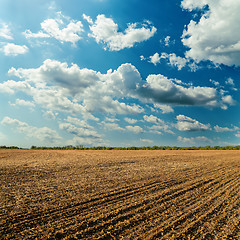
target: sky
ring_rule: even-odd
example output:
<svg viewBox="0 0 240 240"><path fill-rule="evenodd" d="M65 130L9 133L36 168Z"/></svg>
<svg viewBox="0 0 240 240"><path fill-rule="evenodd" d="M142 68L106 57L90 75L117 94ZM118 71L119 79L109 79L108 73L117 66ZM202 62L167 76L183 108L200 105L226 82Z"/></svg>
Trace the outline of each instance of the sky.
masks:
<svg viewBox="0 0 240 240"><path fill-rule="evenodd" d="M240 33L239 29L240 17L240 0L164 0L160 1L156 0L60 0L56 1L38 0L0 0L0 145L25 147L38 146L64 146L68 145L99 146L220 146L240 144L239 92L240 86Z"/></svg>

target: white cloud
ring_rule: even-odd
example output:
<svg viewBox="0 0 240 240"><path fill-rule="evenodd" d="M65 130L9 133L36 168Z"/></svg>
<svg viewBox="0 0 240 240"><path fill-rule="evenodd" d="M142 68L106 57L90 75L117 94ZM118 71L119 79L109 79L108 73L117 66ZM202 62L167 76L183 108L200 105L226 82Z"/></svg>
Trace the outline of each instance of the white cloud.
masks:
<svg viewBox="0 0 240 240"><path fill-rule="evenodd" d="M219 85L221 84L217 81L210 79L209 81L217 87L221 86Z"/></svg>
<svg viewBox="0 0 240 240"><path fill-rule="evenodd" d="M151 130L149 132L154 134L158 134L162 135L162 131L167 133L175 135L173 134L175 134L174 132L170 130L170 127L165 123L161 123L163 124L154 125L147 128Z"/></svg>
<svg viewBox="0 0 240 240"><path fill-rule="evenodd" d="M43 115L46 119L51 120L55 120L55 119L58 114L51 111L46 111L46 113L45 111Z"/></svg>
<svg viewBox="0 0 240 240"><path fill-rule="evenodd" d="M174 53L170 53L170 54L164 52L159 55L160 54L156 52L154 55L149 57L149 62L154 64L155 66L161 62L161 59L164 59L167 63L169 65L173 67L175 67L179 70L183 69L182 68L186 67L190 68L190 70L195 72L195 71L200 68L196 65L197 64L188 58L178 56ZM142 56L140 56L141 60L148 60Z"/></svg>
<svg viewBox="0 0 240 240"><path fill-rule="evenodd" d="M27 29L29 30L27 30L22 34L24 34L26 38L48 38L52 37L47 33L42 32L44 31L40 31L36 33L32 33L31 30Z"/></svg>
<svg viewBox="0 0 240 240"><path fill-rule="evenodd" d="M171 106L167 105L159 104L154 104L154 107L160 109L161 109L161 110L163 114L168 113L173 113L174 111L174 110Z"/></svg>
<svg viewBox="0 0 240 240"><path fill-rule="evenodd" d="M105 130L110 131L115 131L113 130L118 131L125 131L125 129L121 127L116 123L112 123L106 122L107 123L103 123Z"/></svg>
<svg viewBox="0 0 240 240"><path fill-rule="evenodd" d="M80 119L68 116L65 120L64 118L65 121L76 125L81 127L89 129L93 129L93 127L91 125L87 124L87 122L83 120L80 120Z"/></svg>
<svg viewBox="0 0 240 240"><path fill-rule="evenodd" d="M105 121L110 122L115 122L120 120L118 119L113 117L109 118L111 117L105 117Z"/></svg>
<svg viewBox="0 0 240 240"><path fill-rule="evenodd" d="M140 57L141 62L142 61L146 60L146 59L142 54Z"/></svg>
<svg viewBox="0 0 240 240"><path fill-rule="evenodd" d="M83 120L82 120L68 116L67 119L64 119L65 122L59 123L59 129L60 129L75 136L72 139L67 141L68 146L69 145L81 145L85 146L88 145L92 146L93 145L97 146L105 144L103 140L101 135L94 130L91 130L94 128L88 124ZM81 127L76 127L79 126Z"/></svg>
<svg viewBox="0 0 240 240"><path fill-rule="evenodd" d="M187 9L190 11L197 9L199 9L199 10L205 6L207 3L208 5L208 0L202 0L198 1L192 0L183 0L181 3L182 8Z"/></svg>
<svg viewBox="0 0 240 240"><path fill-rule="evenodd" d="M144 115L143 117L144 121L154 124L154 125L147 128L150 129L150 132L156 134L154 133L158 134L162 134L162 131L165 131L163 132L174 134L169 128L169 127L164 121L160 119L155 116L151 115L150 116Z"/></svg>
<svg viewBox="0 0 240 240"><path fill-rule="evenodd" d="M150 58L150 62L154 64L156 66L159 62L160 64L160 59L161 59L158 53L153 54L155 55L148 57Z"/></svg>
<svg viewBox="0 0 240 240"><path fill-rule="evenodd" d="M178 136L177 140L182 143L186 143L193 144L195 143L194 138L189 138Z"/></svg>
<svg viewBox="0 0 240 240"><path fill-rule="evenodd" d="M128 97L129 93L136 91L137 85L141 80L140 74L135 67L130 64L123 64L114 72L108 70L107 74L102 74L89 69L81 69L75 64L69 67L67 63L63 63L49 59L44 61L43 65L36 69L18 69L12 68L9 70L9 74L26 80L24 81L8 81L0 85L0 91L4 91L7 92L20 90L32 96L35 102L52 111L65 111L73 114L82 113L87 117L97 121L98 119L91 115L91 112L97 112L117 114L131 114L143 112L143 108L135 104L129 105L114 98ZM70 97L75 100L71 102ZM19 86L21 82L22 87Z"/></svg>
<svg viewBox="0 0 240 240"><path fill-rule="evenodd" d="M140 141L144 143L151 144L153 143L153 141L149 139L140 139Z"/></svg>
<svg viewBox="0 0 240 240"><path fill-rule="evenodd" d="M189 138L178 136L177 140L182 143L194 144L197 143L201 142L206 143L210 143L214 142L210 139L204 136L193 137Z"/></svg>
<svg viewBox="0 0 240 240"><path fill-rule="evenodd" d="M75 135L79 137L84 137L96 139L101 137L101 135L96 132L97 131L86 129L88 128L81 128L77 127L74 125L70 123L60 123L59 126L60 129L65 131L71 134Z"/></svg>
<svg viewBox="0 0 240 240"><path fill-rule="evenodd" d="M69 145L76 146L80 145L85 146L102 146L107 145L105 141L103 139L99 138L83 137L74 136L73 139L69 140L66 142L68 146Z"/></svg>
<svg viewBox="0 0 240 240"><path fill-rule="evenodd" d="M3 45L2 51L4 52L5 56L16 56L22 54L26 54L28 51L29 50L27 46L25 45L17 45L13 43L9 43L4 46Z"/></svg>
<svg viewBox="0 0 240 240"><path fill-rule="evenodd" d="M90 16L88 16L85 14L82 15L83 19L85 19L89 24L93 24L93 21Z"/></svg>
<svg viewBox="0 0 240 240"><path fill-rule="evenodd" d="M16 99L15 103L14 104L12 103L9 105L16 106L16 105L23 106L33 108L35 105L33 102L24 100L22 99Z"/></svg>
<svg viewBox="0 0 240 240"><path fill-rule="evenodd" d="M230 132L239 130L239 128L235 126L232 127L234 128L222 127L221 127L217 125L215 127L214 125L214 130L217 132Z"/></svg>
<svg viewBox="0 0 240 240"><path fill-rule="evenodd" d="M166 36L164 40L165 46L169 46L170 44L170 36Z"/></svg>
<svg viewBox="0 0 240 240"><path fill-rule="evenodd" d="M206 125L201 123L196 120L186 116L182 115L178 115L177 117L177 121L176 128L180 131L202 131L211 130L210 125L211 124L206 124Z"/></svg>
<svg viewBox="0 0 240 240"><path fill-rule="evenodd" d="M230 105L235 105L236 101L235 103L235 100L233 100L232 96L228 95L224 96L223 95L222 100L223 102Z"/></svg>
<svg viewBox="0 0 240 240"><path fill-rule="evenodd" d="M221 0L215 1L207 0L201 1L183 0L181 4L184 9L191 11L195 9L200 9L207 5L208 5L208 10L202 11L202 16L198 22L191 20L187 27L183 32L182 39L183 44L190 49L186 53L186 57L189 57L193 59L197 62L206 60L210 60L215 64L224 64L230 66L235 65L240 67L240 33L239 28L240 16L239 14L240 2L235 0Z"/></svg>
<svg viewBox="0 0 240 240"><path fill-rule="evenodd" d="M109 96L103 96L102 94L101 98L98 99L90 97L94 96L93 91L89 93L91 94L86 96L83 103L86 108L87 111L92 112L96 112L116 114L135 114L140 113L144 111L144 109L134 104L131 106L123 102L119 102L118 100L113 100L113 98ZM99 94L101 94L100 91Z"/></svg>
<svg viewBox="0 0 240 240"><path fill-rule="evenodd" d="M2 125L9 126L13 126L19 132L25 134L29 138L35 138L43 142L44 143L59 143L59 140L61 140L61 138L56 131L51 129L47 127L37 128L39 127L32 126L28 124L25 122L19 121L19 120L8 117L4 117L2 121L1 122Z"/></svg>
<svg viewBox="0 0 240 240"><path fill-rule="evenodd" d="M168 60L168 64L174 67L177 67L178 70L180 70L187 65L188 61L188 59L180 57L181 56L176 56L176 54L174 53L169 54L165 53L162 53L160 58L159 60L160 62L160 59L166 59Z"/></svg>
<svg viewBox="0 0 240 240"><path fill-rule="evenodd" d="M239 132L234 135L239 138L240 138L240 132Z"/></svg>
<svg viewBox="0 0 240 240"><path fill-rule="evenodd" d="M98 15L96 20L94 24L89 27L92 32L89 36L94 37L97 43L103 42L102 43L106 44L106 50L107 48L111 51L117 51L121 50L125 48L129 48L133 47L135 43L138 43L147 40L152 37L155 33L157 29L148 22L147 21L142 24L138 28L136 23L130 24L129 23L127 27L124 32L118 32L118 25L110 18L105 17L105 15Z"/></svg>
<svg viewBox="0 0 240 240"><path fill-rule="evenodd" d="M124 120L130 124L135 124L138 120L130 118L126 118L128 117L124 118Z"/></svg>
<svg viewBox="0 0 240 240"><path fill-rule="evenodd" d="M155 116L151 115L150 116L144 115L143 117L145 121L156 124L163 124L164 122L164 121L160 119Z"/></svg>
<svg viewBox="0 0 240 240"><path fill-rule="evenodd" d="M0 92L4 92L10 94L21 91L32 97L33 103L39 105L48 111L57 112L66 112L72 114L82 114L83 118L97 121L100 120L93 115L97 113L114 115L119 114L138 114L144 112L144 108L136 104L130 104L124 99L136 99L143 103L160 104L156 106L166 112L173 112L172 106L180 105L191 106L199 106L222 107L232 103L231 99L225 95L226 92L220 92L216 89L208 87L194 87L175 79L169 79L162 75L148 75L146 81L142 80L141 76L136 67L129 63L123 64L116 70L108 70L105 74L86 68L81 69L78 65L74 64L69 65L58 61L48 59L38 68L27 69L19 68L20 69L11 68L8 73L13 76L18 77L18 81L9 80L0 84Z"/></svg>
<svg viewBox="0 0 240 240"><path fill-rule="evenodd" d="M139 126L126 126L126 128L127 130L132 132L136 134L142 133L145 131Z"/></svg>
<svg viewBox="0 0 240 240"><path fill-rule="evenodd" d="M173 79L169 79L161 74L155 75L152 74L147 77L145 86L140 89L140 94L146 98L151 99L153 103L167 104L176 105L187 105L210 106L215 107L213 106L218 106L218 101L219 97L216 89L208 87L187 87L181 86L183 82Z"/></svg>
<svg viewBox="0 0 240 240"><path fill-rule="evenodd" d="M229 77L225 82L227 84L232 86L236 85L234 83L234 80L233 79Z"/></svg>
<svg viewBox="0 0 240 240"><path fill-rule="evenodd" d="M24 34L26 38L47 38L51 37L56 39L60 41L62 43L66 42L70 42L74 45L82 38L81 36L82 32L84 32L82 23L83 22L70 19L70 18L63 15L59 11L57 19L47 19L42 22L41 25L42 30L41 30L37 33L32 33L31 30L27 30L22 34Z"/></svg>
<svg viewBox="0 0 240 240"><path fill-rule="evenodd" d="M3 38L7 39L8 40L13 40L12 34L10 29L8 25L5 23L1 23L0 26L1 26L0 29L0 37Z"/></svg>

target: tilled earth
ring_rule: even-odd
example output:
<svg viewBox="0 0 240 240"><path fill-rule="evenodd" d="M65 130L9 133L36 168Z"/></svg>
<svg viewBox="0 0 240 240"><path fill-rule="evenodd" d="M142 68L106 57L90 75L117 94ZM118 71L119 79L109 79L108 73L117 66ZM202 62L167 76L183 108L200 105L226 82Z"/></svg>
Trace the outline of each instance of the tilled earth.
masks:
<svg viewBox="0 0 240 240"><path fill-rule="evenodd" d="M7 150L1 149L0 157L0 239L145 239L240 239L240 151L211 150L207 151L175 151L139 150L135 151L103 150L65 150Z"/></svg>

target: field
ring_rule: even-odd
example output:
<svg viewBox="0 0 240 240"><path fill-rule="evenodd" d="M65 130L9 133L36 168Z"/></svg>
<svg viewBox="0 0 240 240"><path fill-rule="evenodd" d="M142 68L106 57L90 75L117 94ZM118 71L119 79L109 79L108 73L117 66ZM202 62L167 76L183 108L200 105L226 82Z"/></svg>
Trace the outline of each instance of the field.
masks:
<svg viewBox="0 0 240 240"><path fill-rule="evenodd" d="M240 239L240 151L143 151L127 151L111 150L106 151L76 150L71 151L63 150L7 150L1 149L0 157L0 239L135 239Z"/></svg>

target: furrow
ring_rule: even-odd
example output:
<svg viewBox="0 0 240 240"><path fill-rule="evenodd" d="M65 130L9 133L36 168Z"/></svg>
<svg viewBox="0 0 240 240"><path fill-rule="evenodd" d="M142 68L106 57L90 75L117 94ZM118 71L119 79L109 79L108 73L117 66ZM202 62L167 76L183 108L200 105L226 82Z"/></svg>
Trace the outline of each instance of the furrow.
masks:
<svg viewBox="0 0 240 240"><path fill-rule="evenodd" d="M234 179L234 180L229 182L223 185L224 189L221 188L216 191L214 191L214 195L212 196L207 196L204 200L203 198L201 202L202 203L197 202L186 209L185 212L186 212L176 219L173 217L167 219L167 222L161 222L159 225L158 220L154 223L158 226L157 227L152 229L146 236L146 239L153 239L157 238L162 237L166 234L179 226L181 226L185 222L191 222L192 220L196 215L198 213L205 209L208 206L214 203L215 200L219 197L223 195L226 190L227 189L236 187L236 183L238 183L238 180Z"/></svg>
<svg viewBox="0 0 240 240"><path fill-rule="evenodd" d="M70 207L70 209L64 209L65 211L50 212L50 213L40 216L38 216L35 218L26 219L11 225L11 227L7 227L11 224L8 223L6 227L0 230L5 233L5 234L13 231L14 228L14 232L18 232L20 229L28 227L33 227L37 224L40 225L44 225L51 221L51 222L56 221L53 219L58 219L62 217L66 218L67 217L75 215L82 215L82 211L84 210L89 211L90 206L91 207L96 211L96 206L98 206L104 203L106 204L110 201L109 200L108 198L106 202L102 201L92 206L85 205L83 208L83 206L77 207L79 208L74 207ZM167 201L171 199L175 196L177 195L179 196L183 194L187 191L189 191L194 188L197 188L204 183L201 183L197 182L196 186L189 182L189 186L191 186L189 190L185 189L182 189L176 193L175 190L176 189L172 190L173 194L173 196L168 196L169 192L169 191L163 195L167 195L167 198L161 201ZM150 203L148 199L143 202L139 204L137 204L133 206L127 207L123 212L130 211L145 204ZM102 220L104 221L105 220L114 217L115 213L110 213L110 215ZM92 224L94 225L96 223L95 220ZM156 197L160 198L163 196L157 196ZM66 211L68 211L68 215L66 215ZM91 222L87 223L91 225Z"/></svg>
<svg viewBox="0 0 240 240"><path fill-rule="evenodd" d="M127 228L129 224L130 225L134 224L134 225L138 224L143 221L144 221L144 217L136 218L137 214L140 214L140 216L145 215L145 216L148 214L142 214L144 213L151 212L152 210L153 214L159 207L159 204L158 206L155 198L154 201L148 201L148 205L146 205L144 201L140 204L135 206L131 206L127 208L123 213L122 209L118 214L120 216L114 216L114 217L110 215L106 216L103 220L102 218L101 221L98 225L96 219L91 223L93 224L88 224L90 223L88 220L87 224L88 222L87 228L85 225L84 229L89 229L82 234L86 237L96 232L101 229L106 229L111 226L114 226L114 228L118 227L118 223L122 223L122 222L127 220L128 224L125 223L125 228ZM172 200L172 198L164 198L166 199L160 197L159 195L160 199L159 203L167 202ZM112 234L117 235L117 234L122 229L120 225L119 230L118 229L116 234L116 230L111 232ZM177 198L181 198L183 196L181 195L177 195ZM164 203L163 205L160 207L164 207ZM132 210L136 210L133 213Z"/></svg>
<svg viewBox="0 0 240 240"><path fill-rule="evenodd" d="M239 198L238 194L236 198L236 193L238 193L238 191L236 191L236 186L233 186L233 187L225 192L224 197L220 199L216 199L215 203L211 204L211 207L203 214L199 216L195 216L196 220L191 221L182 231L177 234L176 233L175 239L179 239L179 240L183 238L183 236L187 236L194 235L197 230L198 230L200 225L202 222L206 222L208 218L212 217L215 214L221 212L224 205L229 198L233 198L233 200L237 200Z"/></svg>
<svg viewBox="0 0 240 240"><path fill-rule="evenodd" d="M166 204L169 202L165 202L159 205L157 201L154 201L153 203L155 207L151 208L147 207L141 211L136 212L141 214L139 218L135 221L129 221L131 226L132 224L135 226L134 229L129 230L129 232L137 232L136 228L137 229L141 229L141 231L146 228L146 226L148 223L148 219L160 218L162 222L163 221L167 221L165 220L169 218L167 217L163 218L165 217L162 216L166 208L171 207L171 200L169 206ZM186 205L190 203L194 200L196 200L196 197L192 195L190 195L185 196L181 196L174 199L175 203L176 204L181 203L181 205L186 204ZM215 184L219 184L219 188L223 186L222 182L217 181L214 183L206 184L202 190L208 189L210 186L214 186ZM212 192L213 190L212 191L211 189L203 194L207 195L209 193L207 192ZM124 235L125 238L128 235Z"/></svg>

